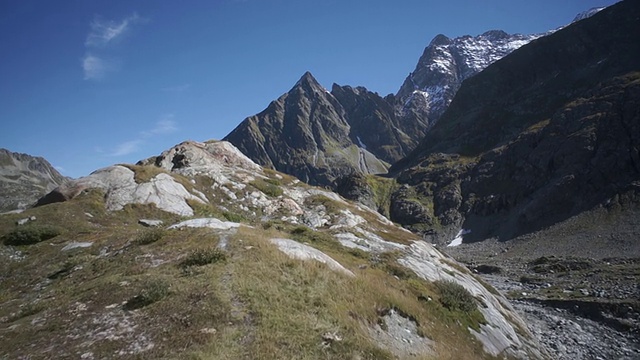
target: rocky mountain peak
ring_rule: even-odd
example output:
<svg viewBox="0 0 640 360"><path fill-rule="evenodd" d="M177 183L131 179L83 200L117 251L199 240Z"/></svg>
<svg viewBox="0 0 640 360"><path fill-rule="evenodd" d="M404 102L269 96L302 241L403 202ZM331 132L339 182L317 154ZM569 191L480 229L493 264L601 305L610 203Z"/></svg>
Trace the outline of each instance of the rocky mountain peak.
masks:
<svg viewBox="0 0 640 360"><path fill-rule="evenodd" d="M315 78L309 71L306 71L296 83L293 88L300 87L304 87L318 89L324 89Z"/></svg>
<svg viewBox="0 0 640 360"><path fill-rule="evenodd" d="M246 119L224 139L232 143L250 158L260 164L294 175L311 184L330 186L336 178L353 172L376 173L386 172L388 165L369 152L366 148L355 144L345 108L335 96L320 85L310 72L306 72L290 91L280 97L262 112Z"/></svg>
<svg viewBox="0 0 640 360"><path fill-rule="evenodd" d="M310 72L305 72L290 91L271 103L265 111L247 119L225 138L258 163L292 174L313 184L332 186L338 177L354 172L367 173L383 172L387 167L410 153L447 109L463 81L475 75L491 64L532 40L545 34L530 35L508 34L501 30L491 30L476 36L464 36L452 39L442 34L435 36L422 54L414 71L410 73L397 93L383 98L363 87L333 84L330 92L320 85ZM289 148L296 151L282 151Z"/></svg>
<svg viewBox="0 0 640 360"><path fill-rule="evenodd" d="M438 34L432 39L429 45L430 46L447 45L451 43L451 39L445 35L443 34Z"/></svg>
<svg viewBox="0 0 640 360"><path fill-rule="evenodd" d="M507 39L512 35L510 35L502 30L490 30L481 34L480 36L483 37L487 38L493 41Z"/></svg>

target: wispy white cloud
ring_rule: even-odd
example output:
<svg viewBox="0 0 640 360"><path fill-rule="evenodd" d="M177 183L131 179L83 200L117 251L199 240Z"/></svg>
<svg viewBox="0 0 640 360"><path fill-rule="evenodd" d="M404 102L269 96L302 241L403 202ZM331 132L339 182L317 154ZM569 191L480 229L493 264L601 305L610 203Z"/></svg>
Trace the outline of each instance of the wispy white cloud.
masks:
<svg viewBox="0 0 640 360"><path fill-rule="evenodd" d="M82 58L81 62L85 80L100 80L104 78L108 73L116 71L118 68L118 62L101 58L90 53L88 53Z"/></svg>
<svg viewBox="0 0 640 360"><path fill-rule="evenodd" d="M173 133L179 130L176 123L174 114L165 114L155 124L153 128L140 132L138 138L120 143L112 151L106 152L100 147L96 147L95 151L99 153L114 157L123 156L135 153L139 151L143 144L153 137Z"/></svg>
<svg viewBox="0 0 640 360"><path fill-rule="evenodd" d="M97 16L91 23L91 30L87 37L85 44L88 47L103 47L114 42L128 32L132 25L141 21L141 19L135 12L133 14L119 21L109 20L105 20Z"/></svg>
<svg viewBox="0 0 640 360"><path fill-rule="evenodd" d="M115 43L131 30L133 24L142 23L147 21L140 17L136 12L119 21L107 20L97 17L90 24L91 29L85 41L85 46L87 50L81 62L85 80L100 80L110 73L119 71L121 62L118 58L107 59L109 53L108 49L111 44Z"/></svg>
<svg viewBox="0 0 640 360"><path fill-rule="evenodd" d="M140 133L142 137L146 138L151 137L156 135L160 135L172 133L178 130L173 114L167 114L162 117L157 123L156 121L155 127L149 130L143 131Z"/></svg>
<svg viewBox="0 0 640 360"><path fill-rule="evenodd" d="M162 88L161 90L164 92L177 93L181 93L187 91L190 87L192 85L188 84L182 84L180 85L173 86Z"/></svg>
<svg viewBox="0 0 640 360"><path fill-rule="evenodd" d="M109 153L109 156L117 157L131 154L137 152L139 148L142 143L142 139L137 139L135 140L127 141L117 145L113 152Z"/></svg>

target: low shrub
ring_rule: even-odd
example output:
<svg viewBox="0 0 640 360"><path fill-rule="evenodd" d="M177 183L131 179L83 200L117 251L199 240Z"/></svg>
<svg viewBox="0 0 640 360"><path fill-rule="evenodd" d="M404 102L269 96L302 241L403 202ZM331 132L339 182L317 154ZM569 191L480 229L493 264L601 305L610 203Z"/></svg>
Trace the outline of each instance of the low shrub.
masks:
<svg viewBox="0 0 640 360"><path fill-rule="evenodd" d="M440 294L440 301L443 306L453 311L460 311L470 313L477 309L477 304L475 298L461 285L452 281L445 281L439 280L434 283Z"/></svg>
<svg viewBox="0 0 640 360"><path fill-rule="evenodd" d="M223 212L223 217L228 221L239 223L244 222L246 222L246 218L239 214L227 211Z"/></svg>
<svg viewBox="0 0 640 360"><path fill-rule="evenodd" d="M58 228L51 226L29 225L14 229L14 230L3 236L3 241L5 245L29 245L38 243L56 237L61 233Z"/></svg>
<svg viewBox="0 0 640 360"><path fill-rule="evenodd" d="M124 310L133 310L145 307L151 304L161 300L169 294L169 285L167 282L160 280L156 280L149 282L141 292L140 294L133 297L126 302L123 307Z"/></svg>
<svg viewBox="0 0 640 360"><path fill-rule="evenodd" d="M133 243L140 245L145 245L157 242L165 235L165 230L161 228L152 228L142 231L144 232L139 233Z"/></svg>
<svg viewBox="0 0 640 360"><path fill-rule="evenodd" d="M202 266L226 260L226 254L222 250L215 248L208 249L197 249L191 252L180 264L181 267Z"/></svg>

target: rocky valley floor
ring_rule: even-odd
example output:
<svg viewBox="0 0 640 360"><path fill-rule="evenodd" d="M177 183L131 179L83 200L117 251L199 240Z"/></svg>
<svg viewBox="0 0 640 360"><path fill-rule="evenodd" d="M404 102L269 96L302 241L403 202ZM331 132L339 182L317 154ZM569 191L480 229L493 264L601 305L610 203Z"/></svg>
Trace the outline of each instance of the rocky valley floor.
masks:
<svg viewBox="0 0 640 360"><path fill-rule="evenodd" d="M600 257L589 251L588 238L583 251L572 251L570 257L567 250L553 248L554 238L548 234L552 231L545 234L536 234L512 241L504 242L492 240L444 248L447 252L476 272L486 281L506 295L545 349L557 359L640 359L640 287L638 283L640 271L640 257L637 252L624 248L609 247L607 251L600 251ZM533 245L532 240L538 241L544 236L548 243Z"/></svg>

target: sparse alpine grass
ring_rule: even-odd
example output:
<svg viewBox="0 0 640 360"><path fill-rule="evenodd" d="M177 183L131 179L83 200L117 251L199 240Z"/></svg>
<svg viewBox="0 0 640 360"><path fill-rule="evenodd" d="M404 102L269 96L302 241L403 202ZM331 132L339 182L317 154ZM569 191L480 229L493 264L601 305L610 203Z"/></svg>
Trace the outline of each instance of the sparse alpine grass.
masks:
<svg viewBox="0 0 640 360"><path fill-rule="evenodd" d="M262 179L257 179L249 183L251 185L265 194L272 197L277 197L282 195L283 191L278 182L272 181L274 180L269 179L269 181Z"/></svg>

